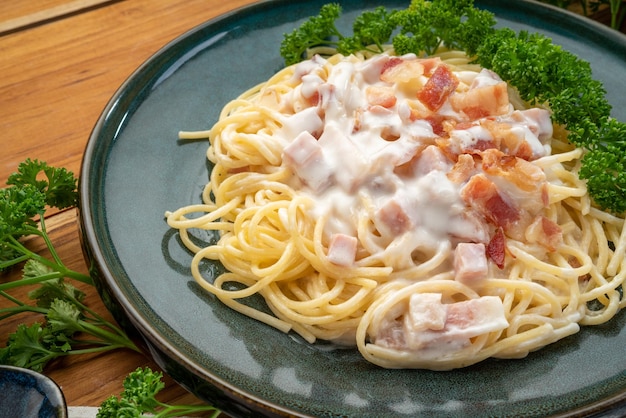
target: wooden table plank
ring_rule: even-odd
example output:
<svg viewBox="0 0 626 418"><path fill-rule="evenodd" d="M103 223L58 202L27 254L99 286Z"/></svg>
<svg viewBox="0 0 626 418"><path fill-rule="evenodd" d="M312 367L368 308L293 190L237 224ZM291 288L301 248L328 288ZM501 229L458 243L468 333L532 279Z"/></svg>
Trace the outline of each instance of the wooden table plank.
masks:
<svg viewBox="0 0 626 418"><path fill-rule="evenodd" d="M249 0L234 0L227 2L195 0L184 1L148 0L126 0L89 12L41 26L0 37L0 128L3 151L0 155L0 180L8 177L15 169L18 163L29 157L45 160L54 165L61 165L78 173L83 151L92 128L107 102L128 76L143 62L169 41L209 19L232 9L253 2Z"/></svg>
<svg viewBox="0 0 626 418"><path fill-rule="evenodd" d="M75 0L53 1L49 0L45 1L29 1L5 2L0 5L0 36L9 33L21 30L42 24L74 14L87 11L97 7L101 7L118 0Z"/></svg>
<svg viewBox="0 0 626 418"><path fill-rule="evenodd" d="M143 62L168 42L207 20L254 1L250 0L124 0L82 13L68 15L48 23L0 36L0 147L0 181L3 187L8 176L16 170L18 164L27 158L36 158L57 166L62 166L78 174L84 149L91 131L107 102L128 76ZM124 350L118 350L105 354L65 358L52 364L45 372L62 387L69 405L97 406L108 397L121 392L124 377L141 365L159 369L147 356ZM69 268L88 273L80 247L75 209L54 214L46 222L58 252ZM197 398L165 376L166 388L159 397L163 401L173 403L202 404ZM4 345L6 338L21 321L32 322L33 317L21 317L0 322L0 344ZM85 284L81 289L88 291L87 303L108 318L112 319L96 293ZM0 277L2 281L16 279L20 274L16 272ZM26 289L21 289L14 295L26 299ZM42 249L40 242L32 241L33 249ZM40 0L51 6L55 0Z"/></svg>

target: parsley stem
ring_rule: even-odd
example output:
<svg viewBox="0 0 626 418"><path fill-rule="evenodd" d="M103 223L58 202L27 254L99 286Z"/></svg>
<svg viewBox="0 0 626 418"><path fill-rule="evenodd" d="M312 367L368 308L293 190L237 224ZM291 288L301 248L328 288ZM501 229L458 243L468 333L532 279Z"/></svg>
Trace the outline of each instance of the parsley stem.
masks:
<svg viewBox="0 0 626 418"><path fill-rule="evenodd" d="M156 418L164 418L184 416L196 413L201 412L214 411L210 418L216 418L222 412L214 407L207 405L196 406L190 405L170 405L160 402L157 403L164 408L156 413L154 416Z"/></svg>
<svg viewBox="0 0 626 418"><path fill-rule="evenodd" d="M23 304L20 304L19 306L4 308L0 309L0 321L11 316L22 313L27 312L39 313L44 315L47 313L47 309Z"/></svg>
<svg viewBox="0 0 626 418"><path fill-rule="evenodd" d="M69 269L60 261L54 262L36 253L31 251L27 248L19 241L13 237L9 236L6 243L7 246L23 254L20 258L18 262L30 259L33 259L61 274L61 277L67 277L88 284L93 285L93 279L89 276ZM10 265L14 265L18 259L11 260ZM0 268L8 267L9 265L0 264ZM25 284L22 280L18 283ZM0 290L5 290L1 287L0 285Z"/></svg>
<svg viewBox="0 0 626 418"><path fill-rule="evenodd" d="M111 343L120 347L124 347L140 353L142 351L122 332L118 328L107 322L106 324L107 328L114 330L116 332L111 332L83 320L78 321L84 332L102 339Z"/></svg>

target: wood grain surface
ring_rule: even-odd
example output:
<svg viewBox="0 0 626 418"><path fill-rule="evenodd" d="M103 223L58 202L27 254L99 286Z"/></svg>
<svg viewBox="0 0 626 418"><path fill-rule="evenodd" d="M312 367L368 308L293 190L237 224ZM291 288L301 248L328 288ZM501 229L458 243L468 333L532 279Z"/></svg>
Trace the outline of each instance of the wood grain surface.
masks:
<svg viewBox="0 0 626 418"><path fill-rule="evenodd" d="M0 35L0 179L2 187L18 164L28 158L41 160L79 173L84 149L91 131L107 102L128 76L143 62L167 43L196 26L219 15L253 2L249 0L133 0L104 1L88 0L73 1L53 0L18 0L0 3L0 25L19 19L32 21ZM105 354L77 356L54 362L44 371L61 386L69 406L97 406L108 397L121 392L123 377L141 365L159 369L147 356L124 350L119 350ZM55 213L45 222L61 257L69 268L87 273L79 241L76 209ZM203 403L165 376L166 387L159 398L165 402L197 404ZM7 337L19 323L33 321L29 315L0 322L0 344L4 345ZM93 289L86 286L88 304L101 314L112 319ZM18 273L0 275L2 281L18 279ZM43 249L42 243L32 240L28 244L39 251ZM15 296L26 299L26 289L21 289ZM1 300L0 307L8 302Z"/></svg>

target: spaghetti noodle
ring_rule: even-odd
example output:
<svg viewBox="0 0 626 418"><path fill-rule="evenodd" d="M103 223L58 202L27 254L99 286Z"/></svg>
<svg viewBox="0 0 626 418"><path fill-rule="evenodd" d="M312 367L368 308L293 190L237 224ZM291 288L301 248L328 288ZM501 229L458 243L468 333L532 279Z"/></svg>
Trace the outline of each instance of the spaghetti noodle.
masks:
<svg viewBox="0 0 626 418"><path fill-rule="evenodd" d="M315 57L285 69L226 105L215 125L207 132L181 132L181 138L210 138L207 156L214 166L201 203L166 213L168 225L179 230L182 241L194 254L191 267L195 281L229 307L285 332L294 331L311 343L319 339L357 346L364 358L382 367L443 370L464 367L490 357L518 358L578 331L580 325L604 324L626 305L620 291L626 276L624 218L595 209L577 172L583 151L568 144L564 128L552 125L548 108L526 106L496 74L470 64L463 53L451 50L429 58L390 55ZM194 229L220 231L219 242L205 247L196 246L192 238ZM211 281L203 277L200 265L204 259L219 261L228 271ZM257 311L239 300L255 294L261 295L273 314Z"/></svg>

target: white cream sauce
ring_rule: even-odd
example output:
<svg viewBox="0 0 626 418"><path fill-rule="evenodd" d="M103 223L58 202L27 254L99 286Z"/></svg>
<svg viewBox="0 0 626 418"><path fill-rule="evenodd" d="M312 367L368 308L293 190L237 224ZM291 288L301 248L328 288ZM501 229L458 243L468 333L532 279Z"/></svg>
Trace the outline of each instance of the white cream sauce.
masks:
<svg viewBox="0 0 626 418"><path fill-rule="evenodd" d="M337 233L356 236L358 214L368 212L387 245L388 260L395 260L394 268L406 267L414 250L433 253L441 243L459 237L471 242L486 242L485 228L477 227L475 219L466 218L467 206L460 193L464 183L452 182L447 175L455 162L434 150L423 152L441 138L425 118L411 119L411 109L424 109L424 105L405 86L381 80L380 74L390 57L381 55L366 61L348 58L330 67L321 57L298 64L293 79L302 83L293 91L292 101L300 103L318 95L317 102L285 119L284 126L278 133L279 140L289 145L301 131L306 131L317 137L317 145L310 145L321 153L309 167L300 167L287 157L296 151L287 145L282 163L291 165L295 173L291 186L307 194L315 201L310 214L315 218L328 217L325 232L327 238ZM552 136L551 125L546 111L521 113L510 106L507 113L489 118L508 124L516 135L529 144L535 157L544 155L550 151L545 141ZM475 126L464 129L453 129L448 132L450 142L470 149L482 140L492 140L494 134L452 107L447 99L439 110L430 114L458 122L473 122ZM469 89L493 85L502 81L490 72L459 71L455 73L459 83L454 94L461 94ZM409 228L399 233L381 217L381 211L392 200L406 214ZM385 107L368 102L367 90L373 87L389 89L395 97L395 104ZM413 164L408 173L397 168L408 163ZM423 74L418 81L424 85L429 79ZM415 56L408 55L402 60L417 60ZM403 245L391 245L400 239Z"/></svg>

